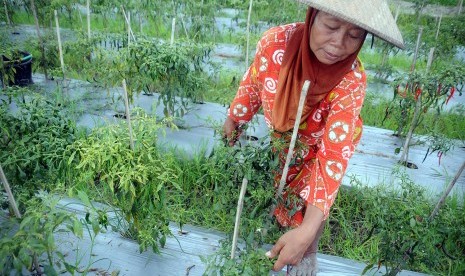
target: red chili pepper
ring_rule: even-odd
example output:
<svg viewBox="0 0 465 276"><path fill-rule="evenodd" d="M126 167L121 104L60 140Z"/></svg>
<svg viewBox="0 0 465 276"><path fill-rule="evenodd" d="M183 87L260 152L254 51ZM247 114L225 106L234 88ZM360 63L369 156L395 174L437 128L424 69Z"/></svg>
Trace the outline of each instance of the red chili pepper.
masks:
<svg viewBox="0 0 465 276"><path fill-rule="evenodd" d="M442 151L439 151L437 155L438 157L438 163L440 167L441 164L441 160L443 153Z"/></svg>
<svg viewBox="0 0 465 276"><path fill-rule="evenodd" d="M453 96L455 92L455 88L453 85L450 90L450 94L446 101L446 105L447 105L449 101Z"/></svg>
<svg viewBox="0 0 465 276"><path fill-rule="evenodd" d="M415 92L414 99L415 97L415 101L417 101L422 92L422 89L419 87L418 87Z"/></svg>

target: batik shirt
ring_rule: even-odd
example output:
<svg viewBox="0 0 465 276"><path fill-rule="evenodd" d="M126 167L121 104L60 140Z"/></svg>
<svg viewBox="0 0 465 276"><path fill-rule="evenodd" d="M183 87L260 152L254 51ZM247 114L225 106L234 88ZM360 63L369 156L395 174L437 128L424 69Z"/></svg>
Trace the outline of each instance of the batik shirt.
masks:
<svg viewBox="0 0 465 276"><path fill-rule="evenodd" d="M328 217L330 208L334 202L342 179L349 161L361 136L362 122L359 116L365 94L366 78L361 62L357 59L354 63L350 72L345 75L341 81L310 113L307 119L300 124L298 138L293 155L294 161L289 170L286 181L286 188L283 194L284 201L278 205L275 211L275 215L279 223L284 226L297 226L302 222L306 206L310 204L315 206L323 212L325 219ZM271 120L275 95L277 91L278 77L284 53L290 37L297 26L303 23L296 23L273 28L267 31L257 44L257 51L253 62L243 77L235 97L228 110L228 116L241 125L249 122L262 107L266 124L272 129ZM275 186L277 186L281 177L278 172L275 179ZM286 152L281 155L281 164L284 164ZM297 200L292 200L290 195L294 195Z"/></svg>

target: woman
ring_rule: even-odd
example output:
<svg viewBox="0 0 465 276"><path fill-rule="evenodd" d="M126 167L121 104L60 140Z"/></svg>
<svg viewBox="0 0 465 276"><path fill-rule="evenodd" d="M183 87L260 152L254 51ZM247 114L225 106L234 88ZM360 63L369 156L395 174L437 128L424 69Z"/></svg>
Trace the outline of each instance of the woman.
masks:
<svg viewBox="0 0 465 276"><path fill-rule="evenodd" d="M255 59L243 78L235 98L231 104L223 128L224 136L229 139L229 144L233 145L241 126L250 121L259 108L263 108L265 120L273 132L273 136L289 141L296 116L301 89L305 80L311 80L311 85L306 99L298 135L298 141L294 153L294 165L289 168L283 199L274 211L277 221L283 226L292 228L281 237L266 255L271 258L278 257L274 265L274 271L280 270L286 265L293 265L290 275L316 275L316 253L320 236L331 207L335 199L349 159L353 153L361 135L362 122L359 116L365 94L366 76L362 65L357 56L369 32L399 47L403 47L403 40L385 0L306 0L302 2L309 5L305 23L297 23L276 27L267 31L258 43ZM283 164L287 153L283 151L280 155ZM275 188L281 176L276 173Z"/></svg>

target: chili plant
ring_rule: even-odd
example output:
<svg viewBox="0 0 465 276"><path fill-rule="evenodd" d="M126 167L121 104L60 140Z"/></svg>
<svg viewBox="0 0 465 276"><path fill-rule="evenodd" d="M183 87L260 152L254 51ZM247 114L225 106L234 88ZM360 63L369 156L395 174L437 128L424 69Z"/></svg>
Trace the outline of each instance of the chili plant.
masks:
<svg viewBox="0 0 465 276"><path fill-rule="evenodd" d="M396 87L394 93L393 104L398 105L398 110L401 112L397 114L399 121L397 135L402 135L403 131L408 125L410 126L409 133L405 142L403 154L400 161L402 163L406 163L408 158L408 149L410 137L415 129L421 122L423 114L431 110L435 111L438 115L454 94L457 89L461 95L461 86L464 80L464 71L462 67L458 65L453 65L434 72L421 73L419 72L411 72L406 79L398 78L395 83ZM392 115L392 109L386 109L386 116ZM395 152L401 152L399 147ZM409 122L409 118L414 118Z"/></svg>
<svg viewBox="0 0 465 276"><path fill-rule="evenodd" d="M83 226L75 214L72 214L57 208L58 199L51 196L43 192L39 192L35 198L31 199L27 203L28 207L22 219L11 218L3 222L0 232L0 271L3 275L7 275L14 271L21 275L26 270L33 270L37 273L42 272L48 275L58 275L57 269L65 268L68 273L75 273L76 267L66 261L64 257L65 254L57 250L57 242L53 236L59 232L67 232L72 233L75 237L82 238L83 232ZM33 259L37 256L40 269L33 264Z"/></svg>
<svg viewBox="0 0 465 276"><path fill-rule="evenodd" d="M68 116L61 106L26 88L8 89L9 93L17 93L11 97L18 107L17 112L11 112L9 105L6 101L0 101L0 159L7 175L15 189L26 188L30 185L34 185L33 180L45 178L50 173L54 173L58 168L62 160L62 156L66 147L74 142L77 133L75 124ZM28 95L25 101L24 95Z"/></svg>
<svg viewBox="0 0 465 276"><path fill-rule="evenodd" d="M140 91L148 93L159 92L163 103L165 116L179 115L183 116L186 107L189 99L196 101L201 101L202 97L201 93L206 89L208 76L205 72L206 61L211 53L211 46L197 44L189 45L182 42L178 42L172 45L165 43L157 43L153 41L140 39L129 47L124 65L120 69L128 82L128 86L133 93Z"/></svg>
<svg viewBox="0 0 465 276"><path fill-rule="evenodd" d="M132 127L136 142L135 149L131 150L129 146L129 134L125 123L104 126L93 130L89 136L76 142L71 146L67 148L66 159L69 166L74 169L70 172L73 176L69 179L76 179L75 185L79 188L105 190L110 196L112 205L120 209L129 225L129 233L135 235L142 251L152 248L154 252L159 252L159 248L164 246L167 236L171 234L168 226L170 211L166 206L166 190L178 187L176 175L168 165L170 156L166 155L162 156L156 144L158 133L165 122L157 123L156 119L147 117L139 109L133 117Z"/></svg>

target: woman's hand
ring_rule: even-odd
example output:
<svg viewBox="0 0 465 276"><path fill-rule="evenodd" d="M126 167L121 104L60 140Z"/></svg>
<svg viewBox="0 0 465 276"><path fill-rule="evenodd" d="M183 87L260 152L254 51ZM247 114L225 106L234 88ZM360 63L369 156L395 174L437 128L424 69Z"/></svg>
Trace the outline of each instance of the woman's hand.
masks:
<svg viewBox="0 0 465 276"><path fill-rule="evenodd" d="M270 258L278 257L278 258L274 265L273 270L276 271L280 271L286 265L296 265L300 263L304 255L316 238L320 238L315 235L320 234L319 231L324 216L321 210L316 207L309 205L306 210L304 220L300 226L289 231L282 235L270 251L266 255Z"/></svg>
<svg viewBox="0 0 465 276"><path fill-rule="evenodd" d="M298 227L287 232L283 235L280 238L269 252L267 252L267 257L272 258L278 256L278 258L274 265L273 270L276 271L280 271L286 265L295 265L299 264L303 257L305 253L313 241L316 233L312 233L308 231L302 227Z"/></svg>
<svg viewBox="0 0 465 276"><path fill-rule="evenodd" d="M226 141L227 145L231 146L235 146L234 145L241 133L238 124L232 120L228 115L223 126L223 137Z"/></svg>

